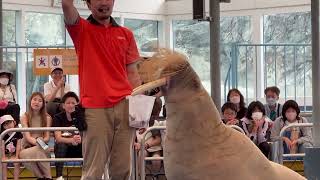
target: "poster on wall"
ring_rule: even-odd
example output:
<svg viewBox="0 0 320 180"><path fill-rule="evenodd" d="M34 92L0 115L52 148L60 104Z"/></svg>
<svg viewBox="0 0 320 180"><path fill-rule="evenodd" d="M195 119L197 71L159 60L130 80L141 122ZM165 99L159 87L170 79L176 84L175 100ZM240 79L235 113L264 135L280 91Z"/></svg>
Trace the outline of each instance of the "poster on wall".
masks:
<svg viewBox="0 0 320 180"><path fill-rule="evenodd" d="M79 8L80 9L87 9L87 6L85 1L81 0L74 0L74 3L75 7ZM57 7L61 8L62 6L62 0L52 0L52 7Z"/></svg>
<svg viewBox="0 0 320 180"><path fill-rule="evenodd" d="M63 69L64 70L64 74L73 75L79 74L78 73L78 62L76 53L74 49L34 49L33 56L34 54L33 73L36 75L49 75L51 72L51 70L58 67Z"/></svg>

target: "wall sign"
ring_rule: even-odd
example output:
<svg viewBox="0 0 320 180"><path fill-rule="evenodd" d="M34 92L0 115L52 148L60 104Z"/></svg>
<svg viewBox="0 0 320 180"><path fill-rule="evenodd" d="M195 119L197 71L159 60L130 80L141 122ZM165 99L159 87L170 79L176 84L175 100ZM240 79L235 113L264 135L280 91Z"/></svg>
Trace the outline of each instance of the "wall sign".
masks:
<svg viewBox="0 0 320 180"><path fill-rule="evenodd" d="M34 49L33 55L34 55L33 71L35 75L48 75L50 74L52 69L59 67L63 69L65 74L71 75L78 74L78 62L76 53L74 49Z"/></svg>

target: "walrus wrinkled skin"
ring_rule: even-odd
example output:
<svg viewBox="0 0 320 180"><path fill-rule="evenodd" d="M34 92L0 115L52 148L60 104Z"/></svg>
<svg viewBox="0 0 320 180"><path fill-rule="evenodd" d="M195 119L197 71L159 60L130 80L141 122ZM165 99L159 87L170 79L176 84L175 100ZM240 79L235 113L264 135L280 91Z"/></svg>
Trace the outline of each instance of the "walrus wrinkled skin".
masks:
<svg viewBox="0 0 320 180"><path fill-rule="evenodd" d="M167 115L168 118L166 123L167 127L166 137L164 149L164 163L167 180L301 180L306 178L293 171L281 165L269 161L251 141L244 135L235 130L224 125L220 119L219 113L216 108L211 98L203 87L199 78L188 62L185 56L167 50L155 56L155 60L154 71L159 75L159 79L164 78L159 85L166 101ZM148 89L148 83L144 87ZM151 83L154 89L154 84Z"/></svg>

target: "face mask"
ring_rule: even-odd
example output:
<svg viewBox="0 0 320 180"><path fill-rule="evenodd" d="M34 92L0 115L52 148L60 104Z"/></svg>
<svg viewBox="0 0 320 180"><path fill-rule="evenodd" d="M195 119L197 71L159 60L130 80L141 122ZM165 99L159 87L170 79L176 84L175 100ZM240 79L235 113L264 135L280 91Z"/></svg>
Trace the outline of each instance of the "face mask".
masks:
<svg viewBox="0 0 320 180"><path fill-rule="evenodd" d="M268 98L267 101L268 105L272 106L276 105L277 101L275 98Z"/></svg>
<svg viewBox="0 0 320 180"><path fill-rule="evenodd" d="M240 103L240 97L238 96L232 96L234 97L230 97L230 101L234 104L236 104Z"/></svg>
<svg viewBox="0 0 320 180"><path fill-rule="evenodd" d="M8 85L9 81L9 79L7 78L0 78L0 84L4 85Z"/></svg>
<svg viewBox="0 0 320 180"><path fill-rule="evenodd" d="M263 113L261 112L256 112L252 113L252 116L251 116L253 120L258 120L262 119L263 115Z"/></svg>
<svg viewBox="0 0 320 180"><path fill-rule="evenodd" d="M295 120L297 115L296 112L289 112L285 114L287 119L291 121L294 121Z"/></svg>

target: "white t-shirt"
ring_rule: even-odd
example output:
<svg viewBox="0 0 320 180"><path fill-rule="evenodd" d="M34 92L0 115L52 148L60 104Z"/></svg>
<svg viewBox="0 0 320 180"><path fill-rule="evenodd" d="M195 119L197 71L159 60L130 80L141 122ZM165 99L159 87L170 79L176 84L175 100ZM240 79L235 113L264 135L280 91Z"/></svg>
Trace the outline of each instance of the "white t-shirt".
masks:
<svg viewBox="0 0 320 180"><path fill-rule="evenodd" d="M11 85L8 85L4 88L6 89L1 89L0 87L0 100L8 100L9 102L13 102L17 103L17 96L16 89L14 85L10 84ZM11 86L11 90L10 88Z"/></svg>
<svg viewBox="0 0 320 180"><path fill-rule="evenodd" d="M56 86L53 81L51 81L44 84L44 96L46 96L53 93L53 92L56 87ZM63 95L61 95L61 87L57 92L55 98L62 98ZM64 93L66 93L70 91L70 86L67 84L65 84L64 91Z"/></svg>

